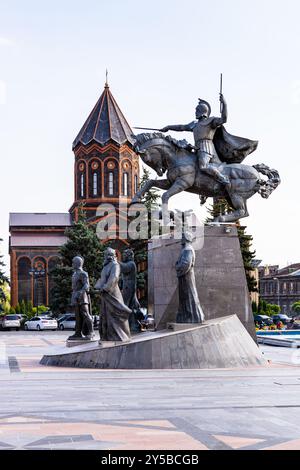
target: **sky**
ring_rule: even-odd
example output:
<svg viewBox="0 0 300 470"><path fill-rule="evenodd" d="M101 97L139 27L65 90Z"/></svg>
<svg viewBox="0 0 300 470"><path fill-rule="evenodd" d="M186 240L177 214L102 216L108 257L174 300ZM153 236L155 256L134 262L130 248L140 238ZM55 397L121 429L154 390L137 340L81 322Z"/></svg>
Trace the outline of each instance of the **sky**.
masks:
<svg viewBox="0 0 300 470"><path fill-rule="evenodd" d="M300 3L296 0L252 0L248 2L239 0L185 0L105 0L68 1L0 0L0 237L4 240L0 246L8 267L8 212L66 212L73 202L73 163L72 142L103 90L106 67L109 72L110 88L131 126L163 127L167 124L187 123L194 119L194 110L199 97L210 101L214 116L219 114L219 74L223 72L223 92L228 104L228 121L225 128L231 133L259 141L258 150L246 158L246 164L264 163L280 172L282 183L266 201L256 194L247 202L250 216L242 221L253 236L256 255L263 263L284 265L300 261L298 246L300 228L299 201L300 59ZM194 195L173 197L172 207L184 208L191 207L203 218L205 209L199 209L198 197ZM179 138L186 137L192 142L192 135L176 134Z"/></svg>

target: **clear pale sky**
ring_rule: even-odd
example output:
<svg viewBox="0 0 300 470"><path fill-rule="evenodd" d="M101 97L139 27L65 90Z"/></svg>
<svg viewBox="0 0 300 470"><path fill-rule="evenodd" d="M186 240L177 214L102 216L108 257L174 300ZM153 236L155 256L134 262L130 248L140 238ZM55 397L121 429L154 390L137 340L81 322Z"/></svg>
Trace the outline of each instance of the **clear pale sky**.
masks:
<svg viewBox="0 0 300 470"><path fill-rule="evenodd" d="M296 0L275 1L263 0L246 1L160 0L98 0L0 1L0 151L1 159L0 182L0 235L4 240L0 247L8 263L8 212L67 212L73 200L73 155L70 145L102 91L107 66L111 90L131 125L160 127L172 123L186 123L194 119L194 109L199 96L211 102L214 115L219 113L218 95L219 73L223 72L223 91L228 103L229 115L226 129L233 134L259 140L259 149L245 160L249 164L264 163L279 170L283 182L267 201L256 195L248 202L250 217L244 220L254 240L257 257L267 263L299 262L299 200L300 60L300 3ZM173 201L173 206L198 208L198 197L189 195L183 199L178 195Z"/></svg>

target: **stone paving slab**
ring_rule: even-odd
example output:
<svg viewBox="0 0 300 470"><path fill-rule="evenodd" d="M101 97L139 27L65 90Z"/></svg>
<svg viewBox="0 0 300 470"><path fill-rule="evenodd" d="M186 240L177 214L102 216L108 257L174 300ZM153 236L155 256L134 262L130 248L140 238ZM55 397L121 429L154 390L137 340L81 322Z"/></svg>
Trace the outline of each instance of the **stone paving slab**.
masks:
<svg viewBox="0 0 300 470"><path fill-rule="evenodd" d="M271 362L266 368L203 370L128 370L124 371L63 368L42 366L38 364L42 354L49 346L42 338L54 345L63 344L70 332L29 333L11 332L0 335L0 348L3 367L0 371L0 384L2 395L0 410L0 449L165 449L235 450L252 449L300 449L300 379L299 358L296 350L264 346L260 349ZM13 357L20 368L18 373L8 367L8 357Z"/></svg>

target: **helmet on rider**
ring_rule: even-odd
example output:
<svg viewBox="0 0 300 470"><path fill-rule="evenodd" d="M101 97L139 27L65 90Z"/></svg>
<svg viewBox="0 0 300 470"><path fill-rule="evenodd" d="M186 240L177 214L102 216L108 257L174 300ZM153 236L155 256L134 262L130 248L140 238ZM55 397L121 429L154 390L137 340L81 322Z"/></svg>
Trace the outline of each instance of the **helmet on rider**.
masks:
<svg viewBox="0 0 300 470"><path fill-rule="evenodd" d="M196 119L201 119L199 118L204 117L208 118L210 116L211 112L211 108L208 102L199 98L199 102L196 108Z"/></svg>

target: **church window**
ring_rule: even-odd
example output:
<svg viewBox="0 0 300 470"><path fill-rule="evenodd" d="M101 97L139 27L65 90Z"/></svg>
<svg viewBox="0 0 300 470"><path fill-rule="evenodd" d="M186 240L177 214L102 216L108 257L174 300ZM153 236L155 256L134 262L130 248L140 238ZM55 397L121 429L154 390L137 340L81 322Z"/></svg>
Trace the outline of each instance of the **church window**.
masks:
<svg viewBox="0 0 300 470"><path fill-rule="evenodd" d="M96 172L94 172L93 175L93 196L97 196L98 194L98 176Z"/></svg>
<svg viewBox="0 0 300 470"><path fill-rule="evenodd" d="M114 177L113 172L109 172L109 191L108 191L110 196L112 196L114 193Z"/></svg>
<svg viewBox="0 0 300 470"><path fill-rule="evenodd" d="M83 173L80 177L80 197L84 197L84 176Z"/></svg>
<svg viewBox="0 0 300 470"><path fill-rule="evenodd" d="M136 174L134 177L134 193L136 193L138 189L138 177Z"/></svg>
<svg viewBox="0 0 300 470"><path fill-rule="evenodd" d="M123 194L124 196L128 196L128 173L124 172L123 175Z"/></svg>

